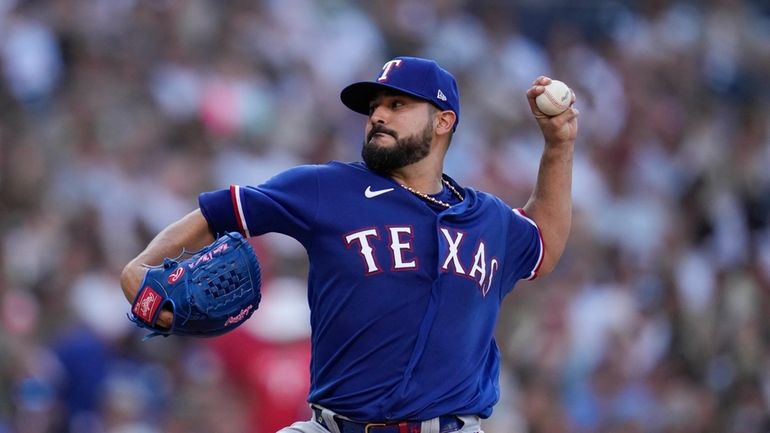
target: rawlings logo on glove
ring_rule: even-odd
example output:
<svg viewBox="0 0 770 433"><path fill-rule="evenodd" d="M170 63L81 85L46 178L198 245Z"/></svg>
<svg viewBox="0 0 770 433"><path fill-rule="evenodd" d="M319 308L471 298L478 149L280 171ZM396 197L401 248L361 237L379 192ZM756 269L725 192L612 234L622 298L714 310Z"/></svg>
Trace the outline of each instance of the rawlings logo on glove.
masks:
<svg viewBox="0 0 770 433"><path fill-rule="evenodd" d="M132 309L132 313L148 323L155 315L160 305L160 300L161 298L151 287L147 286L142 292L141 296L138 297L135 302Z"/></svg>
<svg viewBox="0 0 770 433"><path fill-rule="evenodd" d="M225 326L242 322L248 315L249 317L252 310L252 306L250 304L249 306L240 311L237 316L229 317L225 322Z"/></svg>
<svg viewBox="0 0 770 433"><path fill-rule="evenodd" d="M154 331L148 336L163 335L180 335L204 337L220 335L230 331L248 319L258 307L261 299L261 274L258 260L250 244L238 233L232 232L224 235L208 246L184 259L165 259L163 265L149 268L132 305L129 319L139 326ZM155 325L160 313L164 308L171 309L174 318L170 330Z"/></svg>

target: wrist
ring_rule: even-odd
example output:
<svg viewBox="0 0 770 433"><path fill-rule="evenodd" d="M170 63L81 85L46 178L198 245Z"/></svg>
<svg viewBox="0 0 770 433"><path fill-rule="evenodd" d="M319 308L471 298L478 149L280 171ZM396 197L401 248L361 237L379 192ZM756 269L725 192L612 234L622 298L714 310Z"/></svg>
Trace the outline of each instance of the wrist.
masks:
<svg viewBox="0 0 770 433"><path fill-rule="evenodd" d="M546 161L559 161L570 162L573 160L574 150L574 140L570 141L556 141L546 142L544 146L542 158Z"/></svg>
<svg viewBox="0 0 770 433"><path fill-rule="evenodd" d="M545 140L545 149L551 149L571 151L574 149L575 141L574 137L567 139L549 139Z"/></svg>

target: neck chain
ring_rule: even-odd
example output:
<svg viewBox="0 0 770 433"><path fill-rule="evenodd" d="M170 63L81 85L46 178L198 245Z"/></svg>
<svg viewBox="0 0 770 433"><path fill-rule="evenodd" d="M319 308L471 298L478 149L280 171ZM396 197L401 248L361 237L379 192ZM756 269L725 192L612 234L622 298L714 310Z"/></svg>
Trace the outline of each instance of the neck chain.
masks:
<svg viewBox="0 0 770 433"><path fill-rule="evenodd" d="M443 201L437 199L403 184L400 184L403 188L424 200L443 207L445 208L449 208L452 206L450 204ZM452 184L445 179L442 178L442 183L447 186L454 195L462 202L464 197L456 190Z"/></svg>

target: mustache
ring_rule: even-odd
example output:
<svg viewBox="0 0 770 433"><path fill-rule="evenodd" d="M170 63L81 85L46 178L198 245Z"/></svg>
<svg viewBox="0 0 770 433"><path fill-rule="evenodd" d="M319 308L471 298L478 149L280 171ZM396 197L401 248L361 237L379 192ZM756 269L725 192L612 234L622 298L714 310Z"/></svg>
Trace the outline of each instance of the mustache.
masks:
<svg viewBox="0 0 770 433"><path fill-rule="evenodd" d="M391 136L396 139L398 139L398 135L396 131L393 130L379 124L375 124L367 136L367 143L371 140L375 134L379 133L383 133Z"/></svg>

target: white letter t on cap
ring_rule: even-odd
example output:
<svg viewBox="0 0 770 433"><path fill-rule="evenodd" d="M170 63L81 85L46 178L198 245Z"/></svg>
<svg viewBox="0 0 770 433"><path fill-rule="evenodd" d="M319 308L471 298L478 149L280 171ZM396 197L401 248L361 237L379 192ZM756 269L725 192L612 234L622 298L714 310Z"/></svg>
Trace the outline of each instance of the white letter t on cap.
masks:
<svg viewBox="0 0 770 433"><path fill-rule="evenodd" d="M402 61L401 59L395 59L397 60L392 60L385 63L382 69L382 74L378 77L377 81L381 82L387 80L389 72L395 67L399 67L401 65Z"/></svg>

